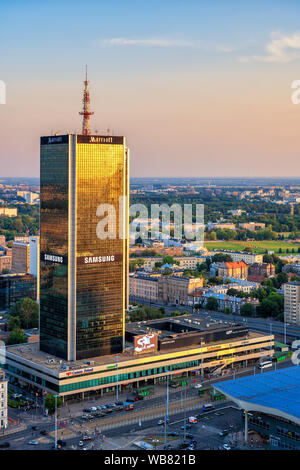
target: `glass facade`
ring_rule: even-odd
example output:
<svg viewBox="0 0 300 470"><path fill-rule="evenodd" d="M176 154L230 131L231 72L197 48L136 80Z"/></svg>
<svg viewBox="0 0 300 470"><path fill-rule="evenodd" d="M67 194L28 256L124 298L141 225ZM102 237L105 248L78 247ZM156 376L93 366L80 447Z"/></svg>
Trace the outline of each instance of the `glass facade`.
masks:
<svg viewBox="0 0 300 470"><path fill-rule="evenodd" d="M125 175L127 164L124 148L124 138L116 138L118 143L113 144L99 143L81 143L83 136L77 136L76 163L76 254L77 258L76 277L76 358L79 359L121 352L123 345L123 333L125 290L125 247L126 241L119 236L119 198L127 194L127 188ZM114 223L109 227L115 231L115 238L100 239L97 235L96 230L101 217L97 216L97 208L102 204L111 204L115 211ZM109 258L115 261L108 261L85 263L86 259L92 260L100 258L104 260Z"/></svg>
<svg viewBox="0 0 300 470"><path fill-rule="evenodd" d="M63 143L44 143L46 138L41 138L40 189L40 198L41 202L40 209L40 250L41 254L40 267L40 346L41 350L58 356L67 359L68 325L68 268L67 264L68 248L68 228L69 150L69 136L62 136ZM63 263L52 261L48 255L56 255L62 257Z"/></svg>
<svg viewBox="0 0 300 470"><path fill-rule="evenodd" d="M119 199L128 194L128 168L124 137L78 136L43 137L41 141L41 215L40 310L40 349L68 360L119 353L123 347L125 302L127 240L119 233L120 210ZM97 211L101 204L110 204L114 209L115 220L109 229L115 229L115 237L100 238L97 233L98 224L103 219ZM125 227L120 223L122 234Z"/></svg>

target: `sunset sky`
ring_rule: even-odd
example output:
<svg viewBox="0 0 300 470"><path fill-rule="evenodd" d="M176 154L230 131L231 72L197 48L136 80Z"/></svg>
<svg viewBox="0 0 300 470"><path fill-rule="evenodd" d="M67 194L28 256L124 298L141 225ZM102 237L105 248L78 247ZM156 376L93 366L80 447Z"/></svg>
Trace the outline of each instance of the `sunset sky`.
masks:
<svg viewBox="0 0 300 470"><path fill-rule="evenodd" d="M7 91L6 105L0 104L0 148L2 176L39 176L39 137L57 132L81 132L81 105L85 63L89 68L91 106L96 115L92 119L92 129L104 134L108 128L116 135L125 135L131 151L130 176L300 176L300 106L292 103L292 82L300 79L300 1L235 1L215 0L209 1L133 1L129 0L91 1L33 1L1 0L0 5L0 79L6 83Z"/></svg>

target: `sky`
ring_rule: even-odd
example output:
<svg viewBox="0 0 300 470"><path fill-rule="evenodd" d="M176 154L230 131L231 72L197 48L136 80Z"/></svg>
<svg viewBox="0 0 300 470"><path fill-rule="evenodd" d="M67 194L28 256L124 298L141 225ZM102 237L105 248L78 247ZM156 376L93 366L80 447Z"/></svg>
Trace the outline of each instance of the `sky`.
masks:
<svg viewBox="0 0 300 470"><path fill-rule="evenodd" d="M91 120L92 132L125 135L130 149L130 175L136 177L221 177L240 176L249 177L300 176L300 104L292 103L292 83L300 78L300 2L289 0L283 1L184 0L144 1L122 0L98 1L56 0L34 1L0 0L0 80L6 84L6 104L0 104L0 142L1 176L39 176L39 137L55 133L81 132L82 89L86 63L89 71L91 107L95 114Z"/></svg>

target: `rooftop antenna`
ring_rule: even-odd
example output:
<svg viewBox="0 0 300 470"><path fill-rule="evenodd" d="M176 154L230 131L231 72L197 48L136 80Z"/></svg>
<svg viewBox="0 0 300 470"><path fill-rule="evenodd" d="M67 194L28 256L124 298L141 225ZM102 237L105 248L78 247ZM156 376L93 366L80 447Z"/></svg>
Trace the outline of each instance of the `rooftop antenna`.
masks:
<svg viewBox="0 0 300 470"><path fill-rule="evenodd" d="M90 98L88 86L88 81L87 64L86 66L86 75L84 83L83 105L83 109L79 114L83 116L82 134L85 135L89 135L91 134L90 125L90 116L94 114L95 113L90 111Z"/></svg>

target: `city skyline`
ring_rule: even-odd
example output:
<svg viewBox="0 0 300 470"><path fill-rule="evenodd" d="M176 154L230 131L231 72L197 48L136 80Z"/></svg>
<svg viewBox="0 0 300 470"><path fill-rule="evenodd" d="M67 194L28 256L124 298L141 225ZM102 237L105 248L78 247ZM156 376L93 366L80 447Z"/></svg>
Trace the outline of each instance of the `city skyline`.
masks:
<svg viewBox="0 0 300 470"><path fill-rule="evenodd" d="M96 113L91 119L92 133L126 135L131 149L131 177L178 177L200 176L231 177L287 177L300 174L298 134L300 108L291 101L293 81L298 79L298 68L300 57L300 36L297 20L300 6L292 0L283 5L278 2L253 3L241 6L235 1L223 2L166 2L162 5L155 1L148 5L116 1L106 4L89 0L83 8L89 13L86 23L82 21L82 4L73 1L71 9L63 2L42 5L32 0L25 6L18 1L2 6L3 27L0 35L3 60L0 76L7 88L6 105L0 105L2 154L6 162L5 176L26 176L39 176L39 136L51 133L81 133L81 97L86 63L89 67L91 109ZM85 29L84 36L78 34L79 29Z"/></svg>

